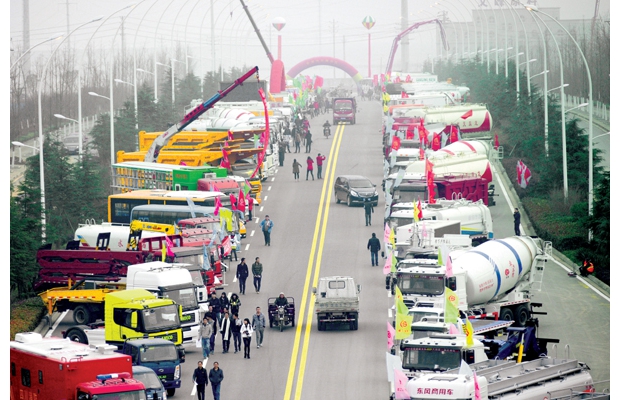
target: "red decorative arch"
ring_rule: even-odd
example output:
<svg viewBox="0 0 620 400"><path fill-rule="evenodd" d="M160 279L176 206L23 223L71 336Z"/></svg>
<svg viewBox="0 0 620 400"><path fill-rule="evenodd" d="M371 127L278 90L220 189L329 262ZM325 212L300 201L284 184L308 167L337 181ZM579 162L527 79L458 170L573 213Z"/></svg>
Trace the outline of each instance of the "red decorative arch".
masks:
<svg viewBox="0 0 620 400"><path fill-rule="evenodd" d="M275 60L272 64L270 78L270 86L269 93L280 93L286 91L286 78L284 72L284 63L280 60Z"/></svg>
<svg viewBox="0 0 620 400"><path fill-rule="evenodd" d="M312 57L297 64L290 69L287 74L287 78L291 79L295 77L303 71L311 67L323 65L336 67L344 71L352 77L357 84L363 78L359 72L351 65L344 61L333 57L322 56L320 57Z"/></svg>

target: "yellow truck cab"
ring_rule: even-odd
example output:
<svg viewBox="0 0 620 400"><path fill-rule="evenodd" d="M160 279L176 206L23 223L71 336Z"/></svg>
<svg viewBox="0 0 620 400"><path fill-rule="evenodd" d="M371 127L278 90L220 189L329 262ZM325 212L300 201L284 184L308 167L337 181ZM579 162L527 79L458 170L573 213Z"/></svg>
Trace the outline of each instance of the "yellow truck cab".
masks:
<svg viewBox="0 0 620 400"><path fill-rule="evenodd" d="M133 289L117 291L106 294L104 310L104 322L92 324L88 326L79 325L72 327L63 333L64 337L82 343L96 345L105 343L120 346L127 340L139 338L160 338L172 341L175 345L180 346L183 340L180 319L182 312L182 307L169 298L160 298L145 289Z"/></svg>

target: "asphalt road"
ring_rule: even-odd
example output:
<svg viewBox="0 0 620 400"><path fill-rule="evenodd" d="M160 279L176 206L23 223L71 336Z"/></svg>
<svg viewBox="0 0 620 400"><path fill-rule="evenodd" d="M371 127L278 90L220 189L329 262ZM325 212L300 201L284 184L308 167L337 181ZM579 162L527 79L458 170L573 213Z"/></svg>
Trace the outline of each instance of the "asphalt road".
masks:
<svg viewBox="0 0 620 400"><path fill-rule="evenodd" d="M292 165L294 157L304 166L308 154L287 153L283 166L263 184L263 202L256 214L261 217L268 213L274 222L271 246L266 247L256 223L248 224L248 237L243 240L240 254L250 264L259 256L264 266L261 294L254 293L250 277L245 297L241 296L240 318L251 317L258 305L266 312L268 298L277 296L281 291L295 299L297 324L282 331L266 328L263 347L257 349L253 337L250 360L244 359L241 353L222 354L220 337L216 342L216 352L209 359L207 367L218 361L224 373L221 395L223 399L253 398L258 399L387 399L389 391L385 366L386 338L386 323L393 298L387 296L381 267L372 267L366 245L373 231L381 238L384 202L382 193L369 227L365 227L363 208L336 204L333 198L333 181L336 176L344 174L363 174L380 186L382 175L381 137L380 132L381 112L379 103L361 102L356 124L332 128L332 137L324 139L321 126L329 114L310 120L314 139L311 155L314 159L319 152L327 156L323 171L324 179L317 179L306 181L304 167L299 182L293 180ZM570 278L562 268L551 261L546 268L542 291L535 300L543 303L548 315L540 315L539 337L560 338L557 355L562 356L570 344L570 355L590 365L595 381L610 380L610 300L598 295L579 278ZM347 326L329 327L327 331L319 332L313 310L311 290L319 276L351 275L362 285L359 330L350 332ZM512 236L512 206L504 197L500 185L496 181L497 203L492 209L496 238ZM192 372L202 355L201 350L187 344L187 361L182 367L183 386L173 398L190 398ZM237 284L231 279L237 267L234 262L225 291L238 291ZM64 322L52 334L57 337L67 326ZM69 313L65 321L72 321Z"/></svg>

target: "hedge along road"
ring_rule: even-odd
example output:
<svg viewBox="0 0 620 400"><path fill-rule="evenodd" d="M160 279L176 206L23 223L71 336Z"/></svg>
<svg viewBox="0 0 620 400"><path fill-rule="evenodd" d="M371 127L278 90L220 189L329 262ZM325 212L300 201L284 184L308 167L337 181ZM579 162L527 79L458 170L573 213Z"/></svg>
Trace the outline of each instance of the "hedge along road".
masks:
<svg viewBox="0 0 620 400"><path fill-rule="evenodd" d="M306 314L306 321L298 324L296 328L296 332L285 390L284 399L291 398L296 369L297 373L295 399L301 398L312 324L314 308L313 298L311 294L311 288L316 287L320 273L327 223L329 215L331 189L334 183L336 166L345 126L342 122L337 127L332 143L325 173L326 178L323 182L319 206L317 213L310 254L307 267L304 289L298 315L298 321L303 321ZM303 337L303 347L299 358L299 349L304 328ZM309 284L312 277L312 286Z"/></svg>

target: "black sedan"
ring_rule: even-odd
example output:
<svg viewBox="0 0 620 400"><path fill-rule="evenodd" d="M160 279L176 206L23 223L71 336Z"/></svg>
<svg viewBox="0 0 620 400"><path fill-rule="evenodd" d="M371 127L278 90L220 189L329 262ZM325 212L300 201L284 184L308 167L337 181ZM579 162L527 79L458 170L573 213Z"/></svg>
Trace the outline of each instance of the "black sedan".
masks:
<svg viewBox="0 0 620 400"><path fill-rule="evenodd" d="M378 193L374 184L366 177L358 175L343 175L337 177L334 186L334 195L337 203L344 201L350 206L357 203L362 204L365 200L369 199L373 202L373 206L377 206L378 202Z"/></svg>

